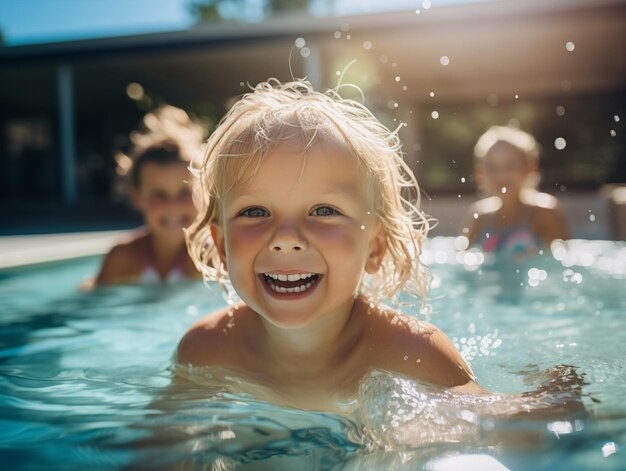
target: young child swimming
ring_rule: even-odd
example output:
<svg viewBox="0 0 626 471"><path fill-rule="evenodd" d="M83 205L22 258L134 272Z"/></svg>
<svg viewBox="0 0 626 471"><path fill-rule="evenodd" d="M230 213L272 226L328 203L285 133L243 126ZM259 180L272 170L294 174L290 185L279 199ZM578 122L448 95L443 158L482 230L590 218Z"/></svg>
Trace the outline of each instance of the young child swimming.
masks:
<svg viewBox="0 0 626 471"><path fill-rule="evenodd" d="M555 197L537 191L539 146L532 135L512 127L493 126L478 139L474 152L475 158L475 177L477 182L490 196L475 203L470 210L469 221L466 226L466 234L469 246L477 245L484 251L502 254L511 259L519 259L535 255L544 247L549 247L551 242L557 239L565 240L569 238L567 224Z"/></svg>
<svg viewBox="0 0 626 471"><path fill-rule="evenodd" d="M382 298L393 299L401 290L424 297L429 274L420 261L421 246L428 229L428 220L407 195L420 195L417 182L402 159L398 135L382 126L365 106L332 92L318 93L304 80L283 84L273 81L261 83L232 107L207 143L204 160L197 170L201 196L199 215L186 232L191 256L206 278L231 286L242 301L215 312L193 325L179 343L176 360L180 366L206 367L240 379L242 388L258 397L305 409L333 411L356 397L360 382L374 370L384 370L463 393L490 394L476 383L474 375L451 341L437 327L381 305Z"/></svg>
<svg viewBox="0 0 626 471"><path fill-rule="evenodd" d="M143 118L147 132L134 134L135 147L132 157L127 160L130 183L130 196L134 206L144 214L145 226L132 234L129 239L113 247L106 256L96 280L96 285L170 283L201 276L191 260L186 249L183 230L192 222L196 215L189 183L191 176L187 167L200 151L203 132L199 125L193 123L183 110L170 106L164 106Z"/></svg>

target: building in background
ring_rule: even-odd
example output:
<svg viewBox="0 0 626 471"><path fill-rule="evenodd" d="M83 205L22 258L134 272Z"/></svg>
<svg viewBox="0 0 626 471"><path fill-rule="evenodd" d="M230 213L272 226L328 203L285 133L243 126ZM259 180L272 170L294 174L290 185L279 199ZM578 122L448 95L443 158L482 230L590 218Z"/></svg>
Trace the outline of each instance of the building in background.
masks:
<svg viewBox="0 0 626 471"><path fill-rule="evenodd" d="M113 193L115 174L114 152L128 145L127 137L145 112L165 102L182 107L214 126L234 98L258 82L274 76L282 81L305 76L319 87L335 87L339 82L356 84L363 91L366 102L390 128L400 127L407 159L428 195L457 195L469 204L476 192L472 177L472 149L477 137L492 124L515 124L536 135L543 146L543 191L564 195L597 191L606 183L626 182L625 96L626 84L626 2L617 0L500 0L434 8L336 17L313 17L304 13L292 13L255 23L204 24L182 31L0 48L0 199L0 227L27 230L56 221L65 229L74 219L78 226L96 215L106 224L122 213ZM350 96L360 96L347 86L341 93Z"/></svg>

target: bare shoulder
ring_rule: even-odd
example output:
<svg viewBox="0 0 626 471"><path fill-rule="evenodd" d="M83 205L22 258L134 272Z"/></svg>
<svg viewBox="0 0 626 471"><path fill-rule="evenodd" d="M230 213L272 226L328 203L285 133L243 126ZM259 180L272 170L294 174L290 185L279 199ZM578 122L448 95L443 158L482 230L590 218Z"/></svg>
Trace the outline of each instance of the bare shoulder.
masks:
<svg viewBox="0 0 626 471"><path fill-rule="evenodd" d="M558 200L553 196L546 193L537 192L533 192L530 197L527 197L525 203L532 207L532 217L533 229L539 235L547 246L552 240L559 239L565 240L570 238L568 224L564 214L560 207Z"/></svg>
<svg viewBox="0 0 626 471"><path fill-rule="evenodd" d="M246 343L246 332L250 332L250 324L253 320L250 309L245 305L237 309L227 307L213 312L194 324L184 335L179 343L176 353L176 361L181 364L189 364L195 366L205 366L218 364L225 365L230 364L242 351Z"/></svg>
<svg viewBox="0 0 626 471"><path fill-rule="evenodd" d="M96 281L97 285L115 284L129 282L134 282L141 268L141 261L138 252L138 239L132 239L116 245L109 251L105 257L99 274Z"/></svg>
<svg viewBox="0 0 626 471"><path fill-rule="evenodd" d="M474 375L450 339L440 330L432 324L390 309L381 310L377 317L376 352L378 367L397 372L416 379L447 387L461 386L474 382Z"/></svg>
<svg viewBox="0 0 626 471"><path fill-rule="evenodd" d="M501 205L501 200L497 197L493 196L476 201L472 206L472 212L478 214L478 217L489 214L495 213L499 209Z"/></svg>
<svg viewBox="0 0 626 471"><path fill-rule="evenodd" d="M559 206L557 198L547 193L540 192L534 191L528 199L527 204L529 204L540 210L548 210L546 211L556 210Z"/></svg>

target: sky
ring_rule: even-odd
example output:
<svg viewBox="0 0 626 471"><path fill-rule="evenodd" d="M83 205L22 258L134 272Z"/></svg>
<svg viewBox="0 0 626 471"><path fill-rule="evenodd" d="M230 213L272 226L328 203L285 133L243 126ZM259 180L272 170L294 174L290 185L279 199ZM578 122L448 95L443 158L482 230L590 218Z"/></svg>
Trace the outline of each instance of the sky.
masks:
<svg viewBox="0 0 626 471"><path fill-rule="evenodd" d="M0 27L6 44L13 45L95 37L102 37L129 34L134 34L182 29L191 25L193 21L187 10L188 0L0 0Z"/></svg>
<svg viewBox="0 0 626 471"><path fill-rule="evenodd" d="M185 29L193 24L193 19L189 12L189 0L0 0L0 29L6 46L122 35L148 33ZM332 0L334 5L334 13L342 15L397 9L425 9L430 6L434 8L448 4L466 3L485 0ZM250 3L258 5L261 0L250 0ZM327 0L316 0L320 4L327 4Z"/></svg>

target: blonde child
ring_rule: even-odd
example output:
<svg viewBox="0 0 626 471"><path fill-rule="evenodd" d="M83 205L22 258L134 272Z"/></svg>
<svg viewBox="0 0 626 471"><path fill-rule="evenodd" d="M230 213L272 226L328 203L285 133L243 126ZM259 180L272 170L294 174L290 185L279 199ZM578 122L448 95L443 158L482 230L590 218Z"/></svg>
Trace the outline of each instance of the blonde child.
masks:
<svg viewBox="0 0 626 471"><path fill-rule="evenodd" d="M118 156L118 163L130 179L130 198L136 208L144 214L145 226L131 234L128 239L112 248L105 258L96 280L96 285L170 283L201 276L188 255L185 243L183 229L191 223L196 215L189 182L191 176L187 168L200 151L203 132L199 125L193 123L183 110L170 106L164 106L144 117L145 132L133 133L134 151L132 157Z"/></svg>
<svg viewBox="0 0 626 471"><path fill-rule="evenodd" d="M259 85L235 104L209 139L202 164L197 168L201 193L199 215L186 233L191 256L206 278L232 287L241 300L200 320L181 338L176 360L186 374L209 367L212 377L237 377L239 386L255 396L299 408L334 411L355 398L360 382L374 370L385 370L463 393L489 394L476 383L471 370L449 339L434 326L381 305L381 298L393 299L401 290L424 297L429 277L419 258L429 222L415 204L402 196L419 194L417 183L403 161L397 134L384 128L364 105L339 97L335 92L317 93L304 81L282 84L274 80Z"/></svg>
<svg viewBox="0 0 626 471"><path fill-rule="evenodd" d="M518 259L536 255L543 247L549 247L551 242L557 239L565 240L569 238L567 224L555 197L537 191L539 146L532 135L512 127L493 126L478 139L474 150L475 160L475 177L478 184L490 196L475 203L470 210L469 220L466 226L466 235L470 246L479 246L484 252L494 252L513 259Z"/></svg>

